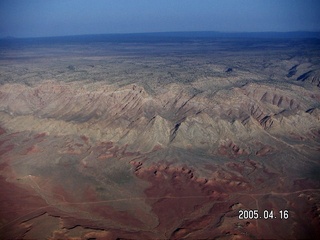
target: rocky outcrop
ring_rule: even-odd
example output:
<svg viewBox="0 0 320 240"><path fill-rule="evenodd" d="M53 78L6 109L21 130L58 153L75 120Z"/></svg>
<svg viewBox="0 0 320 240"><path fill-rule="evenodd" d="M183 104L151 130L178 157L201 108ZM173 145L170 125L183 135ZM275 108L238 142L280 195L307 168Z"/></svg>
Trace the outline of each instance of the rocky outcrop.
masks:
<svg viewBox="0 0 320 240"><path fill-rule="evenodd" d="M176 84L167 86L168 92L151 95L146 93L143 87L135 84L119 88L110 85L92 84L80 85L76 83L66 83L48 81L32 87L18 84L1 86L0 117L6 128L11 129L28 130L58 134L75 134L80 133L97 140L108 140L122 144L128 144L143 151L149 151L157 145L166 146L172 145L184 148L192 147L214 151L216 141L226 134L232 139L236 140L248 134L254 125L251 119L262 128L257 131L283 131L293 124L296 125L295 132L300 135L304 135L308 128L316 128L319 120L312 107L320 98L319 94L312 93L300 88L294 93L287 90L266 85L257 85L253 84L232 90L228 94L231 98L227 98L221 93L211 97L203 93L195 93ZM313 120L307 122L303 120L304 116L299 110L306 111Z"/></svg>

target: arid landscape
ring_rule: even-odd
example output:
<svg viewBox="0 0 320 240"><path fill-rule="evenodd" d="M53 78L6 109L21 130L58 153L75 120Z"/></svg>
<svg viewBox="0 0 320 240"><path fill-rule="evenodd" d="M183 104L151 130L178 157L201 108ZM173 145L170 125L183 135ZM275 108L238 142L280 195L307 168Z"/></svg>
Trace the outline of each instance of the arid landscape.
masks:
<svg viewBox="0 0 320 240"><path fill-rule="evenodd" d="M86 37L0 40L0 239L222 239L312 239L320 235L320 40L313 38L226 38L154 35L142 35ZM258 218L247 217L240 219L241 210L259 210ZM264 215L264 211L273 212L273 217Z"/></svg>

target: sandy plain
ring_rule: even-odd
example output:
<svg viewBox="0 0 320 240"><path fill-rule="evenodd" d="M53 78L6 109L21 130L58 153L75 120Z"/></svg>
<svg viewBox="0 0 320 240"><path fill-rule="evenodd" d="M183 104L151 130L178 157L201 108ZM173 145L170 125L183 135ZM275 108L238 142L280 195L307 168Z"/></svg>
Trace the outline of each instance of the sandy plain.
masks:
<svg viewBox="0 0 320 240"><path fill-rule="evenodd" d="M316 39L250 39L172 38L134 40L54 39L14 40L1 42L0 59L0 220L0 235L2 239L261 239L291 239L314 238L320 234L320 67L320 42ZM241 210L259 210L259 219L239 219ZM264 211L273 212L274 217L264 218ZM286 219L282 214L288 210Z"/></svg>

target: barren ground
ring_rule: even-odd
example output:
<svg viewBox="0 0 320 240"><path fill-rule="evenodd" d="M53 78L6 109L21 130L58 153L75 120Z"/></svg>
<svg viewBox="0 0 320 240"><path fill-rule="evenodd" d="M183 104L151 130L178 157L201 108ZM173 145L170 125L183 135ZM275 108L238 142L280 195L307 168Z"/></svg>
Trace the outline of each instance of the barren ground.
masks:
<svg viewBox="0 0 320 240"><path fill-rule="evenodd" d="M289 239L316 238L320 234L320 40L286 39L170 39L158 41L99 41L17 40L0 43L0 239L258 239ZM259 219L239 219L240 210L259 210ZM273 211L274 218L264 219L264 210ZM281 215L287 209L288 217Z"/></svg>

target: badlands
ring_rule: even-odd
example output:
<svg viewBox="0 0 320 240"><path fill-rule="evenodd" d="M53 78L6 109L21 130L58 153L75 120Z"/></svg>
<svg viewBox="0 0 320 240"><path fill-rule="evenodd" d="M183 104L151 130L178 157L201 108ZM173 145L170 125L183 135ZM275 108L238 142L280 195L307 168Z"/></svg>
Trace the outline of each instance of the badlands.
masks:
<svg viewBox="0 0 320 240"><path fill-rule="evenodd" d="M320 39L209 38L153 37L148 35L141 38L93 37L1 40L0 48L0 239L148 239L289 239L316 238L320 233Z"/></svg>

